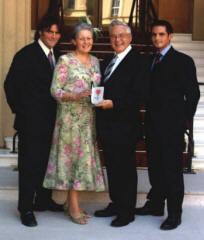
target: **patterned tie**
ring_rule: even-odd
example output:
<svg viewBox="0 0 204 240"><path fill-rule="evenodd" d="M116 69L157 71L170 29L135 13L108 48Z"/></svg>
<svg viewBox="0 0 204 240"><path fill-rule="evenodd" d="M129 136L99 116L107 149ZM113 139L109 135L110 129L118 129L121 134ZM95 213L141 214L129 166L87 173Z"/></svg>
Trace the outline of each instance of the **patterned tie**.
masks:
<svg viewBox="0 0 204 240"><path fill-rule="evenodd" d="M112 59L106 68L104 74L104 82L106 82L109 78L109 76L116 61L118 57L118 55L114 55L113 59Z"/></svg>
<svg viewBox="0 0 204 240"><path fill-rule="evenodd" d="M160 61L160 57L163 55L159 53L157 53L155 57L155 60L154 65L157 65Z"/></svg>
<svg viewBox="0 0 204 240"><path fill-rule="evenodd" d="M52 71L53 69L54 71L54 66L55 68L52 56L52 52L50 51L48 55L48 59L50 63Z"/></svg>

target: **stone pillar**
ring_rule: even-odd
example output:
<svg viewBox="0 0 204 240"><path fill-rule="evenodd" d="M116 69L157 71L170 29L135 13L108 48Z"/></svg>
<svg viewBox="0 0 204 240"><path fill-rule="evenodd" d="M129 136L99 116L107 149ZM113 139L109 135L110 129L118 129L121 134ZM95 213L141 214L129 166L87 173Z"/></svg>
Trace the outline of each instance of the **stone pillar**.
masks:
<svg viewBox="0 0 204 240"><path fill-rule="evenodd" d="M203 13L204 9L204 1L202 0L194 0L193 23L193 40L198 40L203 41L204 39L204 28L202 27L204 23Z"/></svg>
<svg viewBox="0 0 204 240"><path fill-rule="evenodd" d="M19 49L28 44L31 40L31 0L0 0L0 82L1 86L0 91L0 147L4 146L3 145L3 138L6 136L10 136L14 134L13 127L13 116L6 102L4 91L2 86L7 73L14 55Z"/></svg>

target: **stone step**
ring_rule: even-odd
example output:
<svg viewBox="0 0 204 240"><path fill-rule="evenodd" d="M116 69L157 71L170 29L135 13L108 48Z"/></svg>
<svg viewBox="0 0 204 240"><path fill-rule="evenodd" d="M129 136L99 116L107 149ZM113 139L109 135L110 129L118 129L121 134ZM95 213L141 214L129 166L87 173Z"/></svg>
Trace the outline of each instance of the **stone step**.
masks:
<svg viewBox="0 0 204 240"><path fill-rule="evenodd" d="M197 67L197 75L204 75L204 66L200 67Z"/></svg>
<svg viewBox="0 0 204 240"><path fill-rule="evenodd" d="M199 114L197 115L204 114L204 107L203 106L201 107L198 105L196 112L196 115ZM204 119L203 118L203 120L204 120Z"/></svg>
<svg viewBox="0 0 204 240"><path fill-rule="evenodd" d="M203 108L204 106L204 102L199 99L198 106L199 107ZM200 91L200 95L204 95L204 92L202 91Z"/></svg>
<svg viewBox="0 0 204 240"><path fill-rule="evenodd" d="M204 58L201 58L194 56L194 59L193 57L196 67L199 67L202 66L200 67L204 66Z"/></svg>
<svg viewBox="0 0 204 240"><path fill-rule="evenodd" d="M196 141L200 142L198 141L203 141L204 139L204 129L202 128L194 128L193 134L195 143Z"/></svg>
<svg viewBox="0 0 204 240"><path fill-rule="evenodd" d="M204 114L196 114L194 118L195 121L199 120L203 120L204 118Z"/></svg>
<svg viewBox="0 0 204 240"><path fill-rule="evenodd" d="M12 154L8 152L9 153L2 153L0 156L0 167L8 167L10 166L15 167L17 166L17 162L18 156L17 154ZM135 152L135 159L137 163L137 167L140 168L146 168L147 166L147 158L145 149L144 150L140 150L141 147L145 148L145 146L146 145L139 144L141 145L140 147L137 143L137 149ZM183 167L186 168L187 166L187 154L186 150L184 150L183 155ZM102 150L99 151L102 165L104 165L104 159Z"/></svg>
<svg viewBox="0 0 204 240"><path fill-rule="evenodd" d="M173 38L172 41L173 42L178 42L176 41L183 42L191 42L192 40L192 34L187 34L179 33L175 33Z"/></svg>
<svg viewBox="0 0 204 240"><path fill-rule="evenodd" d="M204 42L201 41L199 42L194 41L190 42L180 42L176 41L178 42L172 42L172 46L177 50L179 51L186 50L204 50Z"/></svg>
<svg viewBox="0 0 204 240"><path fill-rule="evenodd" d="M196 57L194 58L200 58L204 60L204 50L183 50L180 52L182 52L192 57L192 58Z"/></svg>
<svg viewBox="0 0 204 240"><path fill-rule="evenodd" d="M195 126L195 123L194 125L194 129L193 127L194 131L204 131L204 126ZM203 125L204 125L204 124L203 123Z"/></svg>
<svg viewBox="0 0 204 240"><path fill-rule="evenodd" d="M196 117L201 115L202 114L197 114L196 116L195 114L194 121L194 129L200 129L204 128L204 117L202 118L200 118Z"/></svg>
<svg viewBox="0 0 204 240"><path fill-rule="evenodd" d="M11 152L13 148L13 137L11 136L6 136L8 137L4 137L5 147L5 148L10 150ZM18 147L18 135L15 140L15 148L17 151Z"/></svg>
<svg viewBox="0 0 204 240"><path fill-rule="evenodd" d="M199 76L201 75L197 75L197 79L199 83L204 83L204 75Z"/></svg>
<svg viewBox="0 0 204 240"><path fill-rule="evenodd" d="M203 77L204 76L204 72L198 70L200 69L198 67L197 72L197 77L198 79Z"/></svg>
<svg viewBox="0 0 204 240"><path fill-rule="evenodd" d="M201 95L200 96L199 102L200 100L200 102L204 102L204 98L203 91ZM204 81L204 75L203 77L199 77L198 80L200 83L202 81L199 81L199 79L203 79Z"/></svg>
<svg viewBox="0 0 204 240"><path fill-rule="evenodd" d="M194 153L197 158L202 158L203 155L204 157L204 140L199 141L197 140L193 143L195 143L194 148Z"/></svg>
<svg viewBox="0 0 204 240"><path fill-rule="evenodd" d="M195 157L192 159L192 168L195 169L204 169L204 154L203 156Z"/></svg>
<svg viewBox="0 0 204 240"><path fill-rule="evenodd" d="M203 114L198 112L198 111L202 111L204 108L204 102L200 99L197 106L196 114ZM204 95L204 93L200 93L200 97Z"/></svg>
<svg viewBox="0 0 204 240"><path fill-rule="evenodd" d="M17 153L10 153L12 152L8 149L0 149L0 167L9 166L15 166L17 165L17 161L18 155Z"/></svg>
<svg viewBox="0 0 204 240"><path fill-rule="evenodd" d="M204 85L199 85L200 92L204 93Z"/></svg>
<svg viewBox="0 0 204 240"><path fill-rule="evenodd" d="M201 63L196 64L195 62L195 58L194 57L194 61L197 71L199 68L203 68L204 66L204 58Z"/></svg>

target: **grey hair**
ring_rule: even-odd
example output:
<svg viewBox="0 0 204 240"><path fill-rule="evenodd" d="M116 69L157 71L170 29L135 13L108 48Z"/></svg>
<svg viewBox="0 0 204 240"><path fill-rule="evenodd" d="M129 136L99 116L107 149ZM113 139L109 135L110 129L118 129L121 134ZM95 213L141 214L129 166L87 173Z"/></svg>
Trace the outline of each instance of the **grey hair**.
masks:
<svg viewBox="0 0 204 240"><path fill-rule="evenodd" d="M117 20L113 20L109 26L109 32L111 32L111 31L114 26L121 25L125 27L127 31L127 32L131 34L131 28L124 22Z"/></svg>
<svg viewBox="0 0 204 240"><path fill-rule="evenodd" d="M91 25L86 23L80 23L76 25L75 26L73 32L72 39L76 39L76 38L80 31L81 32L83 30L87 30L91 32L93 37L93 29Z"/></svg>

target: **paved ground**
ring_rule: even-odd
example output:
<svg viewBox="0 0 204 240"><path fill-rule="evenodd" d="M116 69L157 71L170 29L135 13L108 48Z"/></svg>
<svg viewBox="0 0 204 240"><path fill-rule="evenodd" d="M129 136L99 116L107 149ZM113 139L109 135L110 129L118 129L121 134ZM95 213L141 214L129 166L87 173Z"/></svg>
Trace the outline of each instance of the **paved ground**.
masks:
<svg viewBox="0 0 204 240"><path fill-rule="evenodd" d="M196 175L185 175L186 187L186 193L184 201L182 225L176 229L171 231L162 231L158 228L166 216L165 217L137 216L134 222L125 227L119 228L115 228L108 226L113 218L97 218L93 217L89 221L88 225L82 226L72 223L69 218L60 213L44 212L40 213L36 213L37 220L39 225L33 228L28 228L20 224L18 213L16 209L18 192L17 189L17 173L12 171L10 168L0 168L0 240L127 240L182 240L204 240L204 234L204 171L198 171ZM80 198L84 209L93 214L95 210L105 207L108 200L108 193L81 193ZM141 193L146 191L148 188L148 184L146 171L139 171L139 185L138 206L144 204L146 195Z"/></svg>
<svg viewBox="0 0 204 240"><path fill-rule="evenodd" d="M170 231L162 231L158 228L165 217L137 216L134 222L125 227L119 228L114 228L109 226L110 222L113 218L97 218L93 217L89 221L88 225L82 226L73 223L65 216L61 213L44 212L40 213L36 213L37 220L39 225L37 227L31 228L26 227L20 224L16 209L17 191L15 190L0 190L0 240L61 240L126 240L172 240L170 239L179 240L204 240L204 229L203 225L204 221L204 196L200 195L185 195L184 205L183 222L181 226L174 230ZM97 209L104 207L105 203L98 202L96 203L90 203L82 202L82 207L92 214ZM140 193L138 201L140 205L144 202L145 195Z"/></svg>

